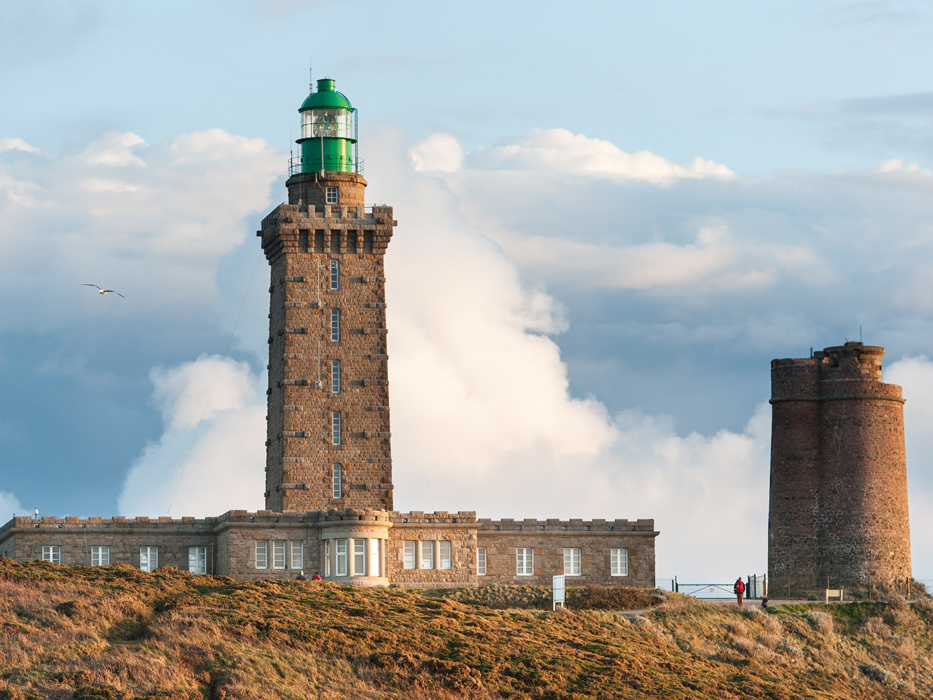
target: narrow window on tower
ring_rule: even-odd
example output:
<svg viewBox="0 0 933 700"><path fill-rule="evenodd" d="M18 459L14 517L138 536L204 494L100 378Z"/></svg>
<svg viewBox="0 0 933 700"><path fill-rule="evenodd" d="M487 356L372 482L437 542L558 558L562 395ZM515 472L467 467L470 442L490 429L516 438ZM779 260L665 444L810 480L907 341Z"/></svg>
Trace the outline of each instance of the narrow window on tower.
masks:
<svg viewBox="0 0 933 700"><path fill-rule="evenodd" d="M332 490L334 499L342 499L342 464L333 464L333 483Z"/></svg>
<svg viewBox="0 0 933 700"><path fill-rule="evenodd" d="M369 230L364 231L363 242L363 254L373 254L373 231Z"/></svg>
<svg viewBox="0 0 933 700"><path fill-rule="evenodd" d="M332 394L339 394L341 390L341 364L340 360L333 360L331 369L332 379Z"/></svg>
<svg viewBox="0 0 933 700"><path fill-rule="evenodd" d="M356 230L352 230L347 232L347 239L346 252L349 253L356 254L358 251L358 234Z"/></svg>
<svg viewBox="0 0 933 700"><path fill-rule="evenodd" d="M314 253L324 253L324 230L315 230L314 241Z"/></svg>
<svg viewBox="0 0 933 700"><path fill-rule="evenodd" d="M331 340L335 342L340 340L340 310L335 308L331 310Z"/></svg>
<svg viewBox="0 0 933 700"><path fill-rule="evenodd" d="M330 290L339 290L339 262L336 260L330 260Z"/></svg>
<svg viewBox="0 0 933 700"><path fill-rule="evenodd" d="M331 254L339 254L341 251L341 231L337 230L331 230Z"/></svg>
<svg viewBox="0 0 933 700"><path fill-rule="evenodd" d="M325 192L325 203L329 205L338 204L339 202L339 191L337 187L326 187Z"/></svg>
<svg viewBox="0 0 933 700"><path fill-rule="evenodd" d="M309 244L310 230L299 230L299 251L302 253L310 253Z"/></svg>
<svg viewBox="0 0 933 700"><path fill-rule="evenodd" d="M341 414L338 412L332 412L332 441L333 445L337 446L341 445L342 440L341 423Z"/></svg>

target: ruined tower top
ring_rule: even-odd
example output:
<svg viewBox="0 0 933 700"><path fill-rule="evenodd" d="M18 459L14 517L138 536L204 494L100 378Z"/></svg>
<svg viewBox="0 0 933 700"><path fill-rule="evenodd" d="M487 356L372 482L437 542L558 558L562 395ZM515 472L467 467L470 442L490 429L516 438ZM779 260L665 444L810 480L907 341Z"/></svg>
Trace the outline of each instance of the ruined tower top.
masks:
<svg viewBox="0 0 933 700"><path fill-rule="evenodd" d="M772 360L772 440L769 527L769 578L789 594L801 595L825 587L859 589L878 587L893 590L911 574L911 567L902 388L882 381L883 348L848 342L811 353L810 357Z"/></svg>

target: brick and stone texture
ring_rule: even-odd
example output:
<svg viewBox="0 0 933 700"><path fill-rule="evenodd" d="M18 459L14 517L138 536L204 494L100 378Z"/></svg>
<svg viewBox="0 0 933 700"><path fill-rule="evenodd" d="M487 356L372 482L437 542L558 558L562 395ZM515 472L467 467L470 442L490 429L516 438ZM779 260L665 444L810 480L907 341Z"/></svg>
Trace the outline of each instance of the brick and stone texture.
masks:
<svg viewBox="0 0 933 700"><path fill-rule="evenodd" d="M475 512L436 512L432 513L416 512L400 513L394 511L391 515L392 527L389 540L388 561L389 576L392 582L405 587L422 588L477 585L476 557L477 541L477 521ZM449 542L450 556L449 568L444 568L441 559L441 542ZM415 559L406 566L405 557L405 542L413 543ZM424 567L426 550L429 554L430 566Z"/></svg>
<svg viewBox="0 0 933 700"><path fill-rule="evenodd" d="M140 517L134 518L115 517L111 518L92 517L85 519L44 517L40 519L16 517L0 529L0 555L19 561L36 561L42 558L43 547L60 547L60 564L86 567L92 564L91 553L93 547L108 547L110 563L124 562L140 567L140 547L157 547L158 565L188 569L189 547L206 547L207 573L214 573L217 554L212 519L185 518L181 519Z"/></svg>
<svg viewBox="0 0 933 700"><path fill-rule="evenodd" d="M552 575L564 573L564 549L579 549L581 554L581 574L570 579L570 585L597 584L654 587L654 538L658 535L651 520L477 520L475 512L401 513L367 509L332 509L305 512L233 511L211 518L41 518L17 517L0 528L0 555L19 561L41 560L43 546L60 547L62 565L91 566L91 547L109 546L109 562L140 566L139 547L158 547L158 565L188 570L190 546L204 548L207 574L226 575L239 580L292 580L302 569L308 579L317 572L326 580L360 586L453 587L497 584L550 585ZM516 570L516 548L534 550L534 575L519 576ZM626 549L628 566L627 576L613 576L610 567L611 549ZM414 544L414 566L405 565L405 542ZM477 554L481 547L486 553L486 573L479 572ZM443 555L449 542L449 561Z"/></svg>
<svg viewBox="0 0 933 700"><path fill-rule="evenodd" d="M393 509L388 382L384 256L395 225L390 206L363 207L364 178L353 173L300 173L288 179L289 203L278 206L263 221L259 235L271 268L266 486L266 508L277 511L346 508ZM336 188L339 204L325 204L326 188ZM340 469L340 492L335 494L335 464ZM340 424L339 439L335 437L335 415Z"/></svg>
<svg viewBox="0 0 933 700"><path fill-rule="evenodd" d="M579 549L581 557L580 575L567 577L567 586L592 584L655 587L655 539L658 534L651 519L627 520L533 520L496 520L480 519L477 546L486 551L486 575L479 577L478 584L551 585L553 575L567 574L564 565L564 550ZM519 575L517 571L517 552L519 548L533 550L533 575ZM610 566L612 549L625 550L627 559L627 575L614 577Z"/></svg>
<svg viewBox="0 0 933 700"><path fill-rule="evenodd" d="M811 358L772 361L772 444L768 566L771 589L800 594L824 588L891 587L911 574L902 388L881 382L882 348L851 342L814 353Z"/></svg>

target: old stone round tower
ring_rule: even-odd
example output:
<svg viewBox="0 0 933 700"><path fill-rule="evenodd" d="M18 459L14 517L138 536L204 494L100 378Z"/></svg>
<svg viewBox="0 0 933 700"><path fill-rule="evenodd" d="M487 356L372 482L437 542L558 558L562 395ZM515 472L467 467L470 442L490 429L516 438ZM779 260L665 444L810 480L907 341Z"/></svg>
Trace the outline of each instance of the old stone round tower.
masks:
<svg viewBox="0 0 933 700"><path fill-rule="evenodd" d="M849 341L842 346L830 347L802 359L776 359L772 361L772 442L769 523L768 571L772 590L797 595L823 588L891 588L911 575L910 543L902 395L900 386L882 383L882 348Z"/></svg>

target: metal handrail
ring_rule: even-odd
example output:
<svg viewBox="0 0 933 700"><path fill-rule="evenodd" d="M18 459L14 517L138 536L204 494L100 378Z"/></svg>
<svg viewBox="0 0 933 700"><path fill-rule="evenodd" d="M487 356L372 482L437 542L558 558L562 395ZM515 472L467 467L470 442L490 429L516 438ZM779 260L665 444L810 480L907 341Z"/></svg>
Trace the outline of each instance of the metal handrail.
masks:
<svg viewBox="0 0 933 700"><path fill-rule="evenodd" d="M344 171L345 166L350 166L352 172L360 175L364 175L364 162L362 158L354 157L328 157L324 159L324 171ZM289 176L297 174L301 172L302 162L301 156L291 156L289 159Z"/></svg>

